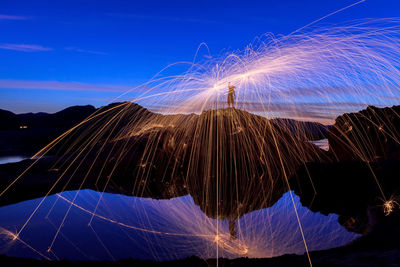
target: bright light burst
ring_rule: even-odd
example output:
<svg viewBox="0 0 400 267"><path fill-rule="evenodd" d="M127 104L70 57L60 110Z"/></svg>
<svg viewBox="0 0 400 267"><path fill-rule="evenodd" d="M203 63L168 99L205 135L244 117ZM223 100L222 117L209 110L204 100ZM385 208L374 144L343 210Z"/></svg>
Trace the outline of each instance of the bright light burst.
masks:
<svg viewBox="0 0 400 267"><path fill-rule="evenodd" d="M225 107L228 81L237 87L237 108L265 115L269 117L290 117L304 120L308 119L330 122L338 115L346 111L356 111L368 105L391 105L399 102L400 52L399 20L395 19L389 20L360 21L343 26L320 28L287 36L276 37L270 34L265 35L241 51L234 51L223 56L201 62L188 63L188 70L181 75L163 77L161 72L150 81L140 87L130 90L135 94L141 90L145 91L139 96L133 97L133 101L163 113L199 113L206 109Z"/></svg>
<svg viewBox="0 0 400 267"><path fill-rule="evenodd" d="M391 197L391 198L385 201L384 202L382 206L383 206L383 211L385 215L385 216L389 216L395 209L400 207L400 204L395 197Z"/></svg>

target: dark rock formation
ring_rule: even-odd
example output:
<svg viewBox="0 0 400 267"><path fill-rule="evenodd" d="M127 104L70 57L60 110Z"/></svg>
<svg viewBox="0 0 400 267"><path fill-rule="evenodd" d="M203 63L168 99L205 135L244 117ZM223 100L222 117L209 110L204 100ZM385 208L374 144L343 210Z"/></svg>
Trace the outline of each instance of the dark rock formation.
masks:
<svg viewBox="0 0 400 267"><path fill-rule="evenodd" d="M335 155L339 161L359 160L364 161L374 161L379 159L396 158L400 158L400 106L396 106L384 108L377 108L370 105L368 108L357 113L351 113L342 115L337 118L335 123L328 133L328 138L331 150Z"/></svg>
<svg viewBox="0 0 400 267"><path fill-rule="evenodd" d="M41 196L48 192L53 193L84 188L130 195L158 198L169 198L189 194L207 215L211 217L236 218L251 211L271 206L288 190L287 182L301 164L311 161L330 160L326 152L288 132L285 128L266 119L240 110L231 109L206 111L199 115L165 115L154 114L134 104L127 103L110 107L114 109L96 117L96 112L89 122L78 127L64 138L55 148L60 151L57 156L41 159L0 198L1 205ZM0 166L1 190L7 187L17 175L29 167L32 161Z"/></svg>
<svg viewBox="0 0 400 267"><path fill-rule="evenodd" d="M396 202L400 192L400 182L399 178L400 170L400 106L395 106L391 108L380 108L370 107L357 113L345 114L337 118L335 124L328 132L330 151L338 161L327 163L305 163L296 174L296 179L292 179L292 187L300 197L302 204L314 211L319 211L325 214L335 213L340 215L339 222L349 230L360 233L370 232L374 225L380 223L384 210L384 204L392 204L394 213L399 211Z"/></svg>
<svg viewBox="0 0 400 267"><path fill-rule="evenodd" d="M339 222L349 230L354 232L361 233L367 232L376 221L371 221L371 216L379 216L383 213L384 195L388 199L393 196L400 195L400 183L398 176L400 173L400 159L370 163L360 162L313 163L308 163L302 166L296 174L296 179L291 180L292 188L296 194L300 196L301 203L313 211L325 214L334 213L339 214ZM379 206L380 208L371 214L370 207Z"/></svg>
<svg viewBox="0 0 400 267"><path fill-rule="evenodd" d="M287 131L287 128L263 118L244 111L232 109L223 110L212 110L202 113L196 121L196 128L192 128L188 134L193 141L188 141L191 157L191 162L188 166L187 180L193 179L195 183L188 181L189 191L195 201L209 217L236 218L251 211L272 206L288 189L287 181L302 163L312 161L329 160L325 152L315 146L300 139Z"/></svg>

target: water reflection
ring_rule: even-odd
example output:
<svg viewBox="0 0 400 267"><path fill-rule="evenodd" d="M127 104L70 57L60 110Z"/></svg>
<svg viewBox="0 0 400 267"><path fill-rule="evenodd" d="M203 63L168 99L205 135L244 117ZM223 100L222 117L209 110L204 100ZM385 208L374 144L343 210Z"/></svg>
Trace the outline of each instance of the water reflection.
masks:
<svg viewBox="0 0 400 267"><path fill-rule="evenodd" d="M5 157L0 157L0 164L13 163L15 163L26 159L30 157L20 156L7 156Z"/></svg>
<svg viewBox="0 0 400 267"><path fill-rule="evenodd" d="M27 244L22 243L18 240L12 241L12 236L4 230L0 243L1 252L17 257L40 257L39 252L52 259L89 260L110 260L126 258L134 258L160 260L167 260L183 258L194 255L206 258L216 257L218 251L219 257L270 257L290 253L304 253L304 246L291 197L292 192L285 193L279 201L269 208L253 211L237 218L233 226L231 219L217 219L206 216L189 195L167 200L156 200L148 198L131 197L107 193L103 194L89 190L65 192L48 197L19 237ZM325 216L302 207L297 196L293 195L308 246L310 250L319 250L343 245L356 238L356 234L348 232L338 224L336 215ZM16 233L37 206L41 199L36 199L0 208L0 226L12 233ZM69 208L70 211L50 252L46 252ZM232 235L232 226L235 232L234 239ZM76 197L75 203L70 202Z"/></svg>
<svg viewBox="0 0 400 267"><path fill-rule="evenodd" d="M319 139L321 140L312 141L312 143L316 145L320 148L327 151L329 150L329 144L328 139Z"/></svg>

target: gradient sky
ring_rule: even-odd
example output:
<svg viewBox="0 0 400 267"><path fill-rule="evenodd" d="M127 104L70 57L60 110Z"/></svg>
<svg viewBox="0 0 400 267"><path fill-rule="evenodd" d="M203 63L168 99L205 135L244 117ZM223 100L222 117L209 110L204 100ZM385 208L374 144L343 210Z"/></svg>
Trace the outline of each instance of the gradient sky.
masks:
<svg viewBox="0 0 400 267"><path fill-rule="evenodd" d="M92 0L62 1L0 0L0 108L10 110L17 113L42 111L53 112L71 105L82 104L102 105L107 103L126 89L146 81L168 64L180 61L191 61L199 45L204 42L209 46L212 55L217 55L227 50L242 49L257 37L267 32L277 35L289 33L315 20L356 1L337 0L333 1L310 0L244 1L149 1L124 1L120 0L108 1ZM368 0L327 19L323 23L338 23L349 20L365 18L386 18L400 16L400 4L399 0Z"/></svg>

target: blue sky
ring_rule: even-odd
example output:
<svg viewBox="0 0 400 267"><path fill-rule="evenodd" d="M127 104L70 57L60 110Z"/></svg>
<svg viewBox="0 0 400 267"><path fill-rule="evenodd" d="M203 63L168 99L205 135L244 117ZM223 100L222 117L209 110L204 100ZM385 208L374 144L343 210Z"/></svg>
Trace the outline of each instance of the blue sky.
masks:
<svg viewBox="0 0 400 267"><path fill-rule="evenodd" d="M41 111L54 112L70 105L85 104L102 105L128 88L146 81L168 64L180 61L191 61L198 46L204 41L208 46L213 56L228 50L242 49L257 37L267 32L275 34L287 34L325 15L355 2L342 0L328 1L313 0L305 1L282 0L276 1L146 1L90 1L86 0L74 1L38 1L1 0L0 8L0 108L11 110L17 113L32 111ZM326 19L322 23L334 23L363 18L384 18L400 16L400 2L393 0L367 0L362 3Z"/></svg>

